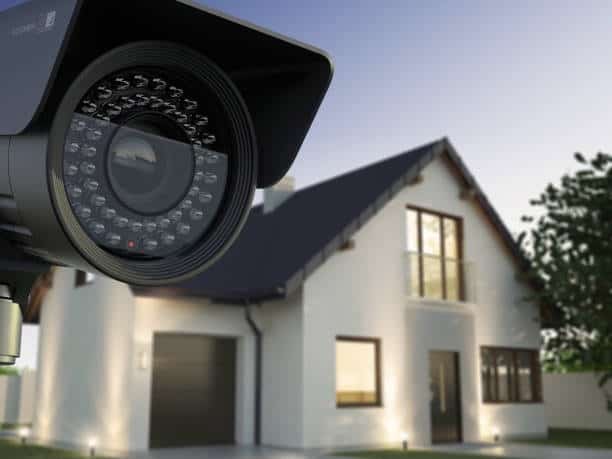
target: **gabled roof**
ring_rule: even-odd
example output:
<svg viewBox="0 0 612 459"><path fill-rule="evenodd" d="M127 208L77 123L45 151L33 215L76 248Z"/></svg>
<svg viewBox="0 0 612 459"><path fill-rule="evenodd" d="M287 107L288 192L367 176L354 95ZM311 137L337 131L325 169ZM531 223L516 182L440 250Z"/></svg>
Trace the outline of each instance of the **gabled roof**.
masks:
<svg viewBox="0 0 612 459"><path fill-rule="evenodd" d="M298 289L309 275L345 243L388 202L408 184L414 181L425 167L438 157L445 156L472 198L476 200L511 253L522 266L525 262L511 235L449 141L443 139L298 191L272 212L264 213L262 205L254 207L244 229L238 239L221 260L201 275L171 288L134 288L135 294L151 296L173 295L205 297L224 302L260 301L286 297Z"/></svg>

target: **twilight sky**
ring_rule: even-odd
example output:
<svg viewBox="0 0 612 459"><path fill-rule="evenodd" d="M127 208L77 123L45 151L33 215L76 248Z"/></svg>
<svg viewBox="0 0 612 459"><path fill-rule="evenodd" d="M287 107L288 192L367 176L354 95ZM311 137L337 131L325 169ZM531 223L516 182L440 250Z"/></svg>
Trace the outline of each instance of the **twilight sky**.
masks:
<svg viewBox="0 0 612 459"><path fill-rule="evenodd" d="M528 200L538 195L545 185L573 167L572 152L581 151L589 156L599 151L611 151L610 119L612 114L612 26L612 1L523 0L503 1L365 0L197 0L212 7L329 51L335 61L336 75L328 95L291 173L301 187L448 135L512 231L520 230L520 216L529 210ZM0 0L0 10L22 0Z"/></svg>
<svg viewBox="0 0 612 459"><path fill-rule="evenodd" d="M336 72L333 84L292 172L300 187L448 135L512 231L520 230L520 216L529 210L528 199L537 196L547 183L573 167L572 152L581 151L590 155L602 150L611 151L612 85L612 27L612 1L500 1L332 0L208 0L202 3L327 50L334 57Z"/></svg>
<svg viewBox="0 0 612 459"><path fill-rule="evenodd" d="M520 230L520 216L529 210L528 199L536 197L546 184L573 167L572 153L579 150L590 156L598 151L612 151L611 121L612 115L612 26L612 1L517 0L513 1L312 0L206 0L207 5L324 49L334 57L336 71L334 82L293 169L300 187L381 159L444 136L449 137L510 228L515 232ZM35 330L29 331L23 364L34 366L36 361L30 356L35 349ZM17 0L0 0L1 9Z"/></svg>

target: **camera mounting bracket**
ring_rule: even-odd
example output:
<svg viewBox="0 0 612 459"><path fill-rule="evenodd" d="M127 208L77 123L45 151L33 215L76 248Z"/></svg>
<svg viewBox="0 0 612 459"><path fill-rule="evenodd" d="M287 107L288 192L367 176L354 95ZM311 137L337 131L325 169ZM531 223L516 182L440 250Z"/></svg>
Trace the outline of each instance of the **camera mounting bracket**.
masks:
<svg viewBox="0 0 612 459"><path fill-rule="evenodd" d="M0 286L6 286L9 290L11 299L21 306L23 314L28 304L30 293L34 284L39 276L49 270L50 264L21 252L4 239L0 233Z"/></svg>
<svg viewBox="0 0 612 459"><path fill-rule="evenodd" d="M22 314L18 304L14 303L11 298L11 292L8 286L0 283L0 366L15 364L16 360L20 355L20 351L22 324Z"/></svg>
<svg viewBox="0 0 612 459"><path fill-rule="evenodd" d="M49 268L48 264L18 252L0 237L0 365L13 365L20 354L20 345L22 324L32 289L39 276Z"/></svg>

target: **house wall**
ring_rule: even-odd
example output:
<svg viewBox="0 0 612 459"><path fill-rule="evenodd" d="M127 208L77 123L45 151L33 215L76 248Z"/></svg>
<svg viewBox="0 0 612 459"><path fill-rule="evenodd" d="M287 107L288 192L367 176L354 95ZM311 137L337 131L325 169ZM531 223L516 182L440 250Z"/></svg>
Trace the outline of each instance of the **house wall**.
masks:
<svg viewBox="0 0 612 459"><path fill-rule="evenodd" d="M19 406L19 415L17 423L22 424L32 424L35 416L36 392L37 372L30 370L24 370L21 375L21 382Z"/></svg>
<svg viewBox="0 0 612 459"><path fill-rule="evenodd" d="M300 292L285 301L265 304L258 315L261 328L264 334L263 343L262 428L262 445L300 448L303 444L303 400L302 396L304 388L303 355L303 319L302 294Z"/></svg>
<svg viewBox="0 0 612 459"><path fill-rule="evenodd" d="M546 401L548 423L551 428L606 430L612 431L612 411L608 411L608 402L605 391L612 402L612 381L603 388L598 387L598 377L593 373L572 373L570 374L545 374L543 378L544 393Z"/></svg>
<svg viewBox="0 0 612 459"><path fill-rule="evenodd" d="M473 202L459 199L459 186L445 163L439 159L427 166L422 183L404 189L355 235L355 249L334 254L308 278L300 292L285 301L265 304L254 313L264 335L263 414L262 441L265 445L296 447L335 447L389 443L398 446L402 432L408 433L412 445L428 445L431 438L429 403L429 350L448 350L460 353L464 441L489 440L493 427L499 427L503 435L540 435L546 432L546 413L543 405L483 405L480 401L480 345L539 348L538 308L523 300L529 290L516 280L516 267L486 218ZM85 446L90 437L96 437L105 451L143 450L148 448L154 334L164 332L230 336L238 339L236 437L239 444L252 444L254 436L255 339L240 306L212 304L201 299L134 298L130 289L122 284L99 277L93 285L74 289L74 270L59 269L54 286L44 306L41 327L38 382L39 390L34 436L42 440ZM463 217L464 225L464 250L475 300L468 303L417 300L407 297L405 259L405 207L408 203ZM383 408L337 409L335 398L335 338L338 334L382 338Z"/></svg>
<svg viewBox="0 0 612 459"><path fill-rule="evenodd" d="M33 437L43 442L85 448L91 438L96 438L101 451L115 452L148 450L149 446L153 349L155 333L180 333L230 337L237 338L236 442L240 444L254 444L255 364L255 337L246 320L244 308L237 305L221 305L197 298L135 298L129 288L122 284L99 276L92 285L74 288L75 272L69 269L58 269L53 287L45 303L42 316L37 383L41 389L38 395ZM253 311L255 319L264 332L263 351L264 355L262 444L278 446L298 446L302 444L301 399L302 375L302 296L298 294L287 300L263 305ZM11 406L11 413L16 412L18 399Z"/></svg>
<svg viewBox="0 0 612 459"><path fill-rule="evenodd" d="M21 396L21 376L0 376L0 424L13 424L18 422L19 414L19 403Z"/></svg>
<svg viewBox="0 0 612 459"><path fill-rule="evenodd" d="M19 375L13 376L0 376L0 424L30 424L33 422L35 397L36 379L36 372L26 370Z"/></svg>
<svg viewBox="0 0 612 459"><path fill-rule="evenodd" d="M255 337L246 320L244 308L237 305L219 305L202 299L150 298L135 298L134 305L133 351L131 356L130 437L129 442L130 450L146 450L149 446L152 376L152 366L154 337L155 333L185 333L236 338L238 343L236 409L236 443L244 445L254 444L255 404ZM302 426L300 416L296 416L302 409L300 393L302 384L301 360L302 342L302 320L301 295L297 294L287 300L263 305L253 310L254 319L264 333L263 344L262 443L266 445L298 447L301 443ZM149 363L143 369L142 361Z"/></svg>
<svg viewBox="0 0 612 459"><path fill-rule="evenodd" d="M408 433L412 444L430 444L428 357L429 350L449 350L461 352L461 364L464 440L488 439L494 426L514 434L543 435L547 429L544 405L483 405L480 401L480 346L487 345L539 348L539 325L536 320L538 308L523 300L529 290L516 280L516 266L489 222L474 202L460 199L460 184L442 158L433 162L424 170L422 183L404 188L354 236L355 249L337 253L325 262L304 284L304 447L315 447L389 443L398 444L402 432ZM405 207L408 203L462 217L464 226L464 257L469 263L475 299L473 304L413 300L406 296L405 251L406 244ZM336 335L351 335L382 338L384 408L338 409L335 402L335 339Z"/></svg>
<svg viewBox="0 0 612 459"><path fill-rule="evenodd" d="M229 306L216 305L201 299L136 298L135 303L135 324L133 332L134 349L132 370L131 411L132 415L130 422L132 427L131 440L132 449L139 450L148 449L149 441L151 387L152 381L152 365L148 364L144 370L138 362L144 356L145 360L152 361L154 333L179 333L229 337L237 338L238 346L237 350L236 437L237 444L252 444L254 432L254 336L246 321L243 308L235 305Z"/></svg>
<svg viewBox="0 0 612 459"><path fill-rule="evenodd" d="M132 359L134 317L133 298L128 286L99 276L94 283L75 289L75 271L71 269L57 269L54 279L54 287L49 293L42 310L37 383L38 392L33 436L41 441L86 447L90 439L94 438L107 450L128 450L131 445L130 437L131 433L130 416L131 395L130 378Z"/></svg>

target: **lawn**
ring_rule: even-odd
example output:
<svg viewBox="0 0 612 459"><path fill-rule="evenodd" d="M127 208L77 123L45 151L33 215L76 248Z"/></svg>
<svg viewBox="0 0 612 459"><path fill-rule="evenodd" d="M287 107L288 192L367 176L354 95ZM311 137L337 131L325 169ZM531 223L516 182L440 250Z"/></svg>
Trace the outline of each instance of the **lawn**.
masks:
<svg viewBox="0 0 612 459"><path fill-rule="evenodd" d="M0 440L0 458L21 459L82 459L88 457L84 455L60 450L28 445L23 446L15 442Z"/></svg>
<svg viewBox="0 0 612 459"><path fill-rule="evenodd" d="M16 430L22 427L25 427L30 428L33 426L30 424L22 424L0 423L0 430Z"/></svg>
<svg viewBox="0 0 612 459"><path fill-rule="evenodd" d="M612 431L599 431L577 430L555 429L550 429L548 439L524 441L524 443L546 446L555 446L568 447L587 448L612 449Z"/></svg>
<svg viewBox="0 0 612 459"><path fill-rule="evenodd" d="M337 456L345 456L353 458L372 459L495 459L491 456L465 454L424 451L383 450L376 450L374 451L344 452L335 454Z"/></svg>

